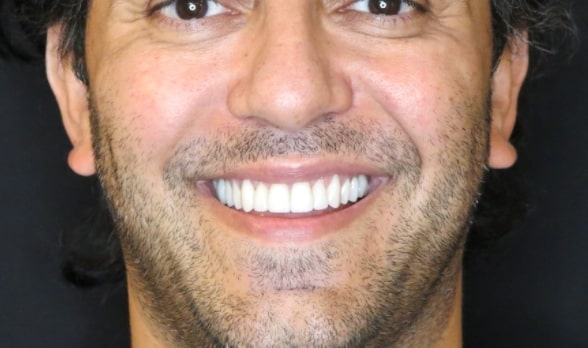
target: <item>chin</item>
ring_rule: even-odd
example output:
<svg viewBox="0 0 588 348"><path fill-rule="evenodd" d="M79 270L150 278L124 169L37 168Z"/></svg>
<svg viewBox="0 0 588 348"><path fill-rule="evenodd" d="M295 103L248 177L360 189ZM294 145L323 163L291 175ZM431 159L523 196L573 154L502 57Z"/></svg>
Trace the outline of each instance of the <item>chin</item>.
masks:
<svg viewBox="0 0 588 348"><path fill-rule="evenodd" d="M225 329L215 330L215 335L224 346L237 347L245 346L250 347L352 347L364 345L363 340L371 335L367 328L373 325L374 320L366 317L365 309L370 306L360 303L361 299L366 300L362 293L349 289L338 290L334 289L317 289L294 289L252 294L249 298L243 299L245 306L240 313L242 317L236 317L227 322L233 322L232 326ZM227 321L225 316L222 320L224 326Z"/></svg>

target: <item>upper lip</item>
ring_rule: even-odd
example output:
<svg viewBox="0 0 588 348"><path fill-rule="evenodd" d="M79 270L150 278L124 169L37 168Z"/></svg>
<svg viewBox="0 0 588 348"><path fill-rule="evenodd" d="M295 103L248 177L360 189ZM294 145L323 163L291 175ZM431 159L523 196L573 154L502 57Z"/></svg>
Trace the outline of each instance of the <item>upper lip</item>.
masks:
<svg viewBox="0 0 588 348"><path fill-rule="evenodd" d="M267 215L245 214L235 209L227 209L222 205L217 203L210 205L211 211L230 228L263 241L273 243L293 243L313 241L319 239L323 236L343 229L351 223L361 215L365 207L374 201L369 197L380 187L388 183L394 177L377 166L360 159L323 158L278 158L274 160L264 160L249 164L240 165L226 170L193 177L188 176L189 185L195 185L206 194L201 197L212 197L216 194L213 185L214 179L235 180L249 180L267 183L286 184L303 181L310 181L335 175L351 176L362 175L368 176L375 186L363 199L343 210L346 214L337 214L339 210L331 211L327 209L322 211L329 214L296 213L296 220L291 220L293 216L286 214L271 214ZM383 166L388 163L378 164Z"/></svg>
<svg viewBox="0 0 588 348"><path fill-rule="evenodd" d="M281 158L273 160L272 159L261 162L236 166L232 168L225 168L224 172L219 172L197 180L207 181L215 179L230 179L243 180L245 179L269 183L283 183L288 184L300 181L310 181L335 174L351 176L361 174L373 177L381 177L388 176L383 170L373 165L365 163L360 160L354 160L315 158L308 159L294 158L285 159Z"/></svg>

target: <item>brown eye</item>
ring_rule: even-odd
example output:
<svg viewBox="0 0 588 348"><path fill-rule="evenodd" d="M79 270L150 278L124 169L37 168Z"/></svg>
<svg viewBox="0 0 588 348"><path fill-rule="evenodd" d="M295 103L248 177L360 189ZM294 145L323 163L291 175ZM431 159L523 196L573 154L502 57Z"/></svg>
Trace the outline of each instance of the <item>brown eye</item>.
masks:
<svg viewBox="0 0 588 348"><path fill-rule="evenodd" d="M185 20L196 19L204 17L207 13L208 9L208 0L176 0L176 10L177 14L180 19Z"/></svg>
<svg viewBox="0 0 588 348"><path fill-rule="evenodd" d="M403 4L403 0L368 0L368 6L371 13L385 15L395 15L399 14Z"/></svg>

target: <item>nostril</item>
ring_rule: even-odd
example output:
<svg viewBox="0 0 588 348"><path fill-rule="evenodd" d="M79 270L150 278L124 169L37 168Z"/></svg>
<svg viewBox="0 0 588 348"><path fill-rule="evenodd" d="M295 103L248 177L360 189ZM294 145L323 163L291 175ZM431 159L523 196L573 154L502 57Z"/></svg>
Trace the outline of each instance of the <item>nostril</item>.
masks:
<svg viewBox="0 0 588 348"><path fill-rule="evenodd" d="M318 81L310 76L302 80L298 77L286 78L287 77L278 78L274 76L269 81L260 81L258 76L256 81L238 84L229 96L229 110L235 117L244 118L257 118L278 128L289 130L296 130L301 129L328 115L330 116L343 113L351 107L351 91L347 86L335 86L324 81Z"/></svg>

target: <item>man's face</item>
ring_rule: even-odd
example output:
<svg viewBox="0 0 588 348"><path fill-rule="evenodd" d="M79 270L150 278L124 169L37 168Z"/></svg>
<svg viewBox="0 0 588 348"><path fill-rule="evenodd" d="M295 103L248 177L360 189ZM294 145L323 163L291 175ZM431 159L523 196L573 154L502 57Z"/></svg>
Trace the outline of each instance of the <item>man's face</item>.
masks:
<svg viewBox="0 0 588 348"><path fill-rule="evenodd" d="M87 61L95 162L114 215L127 265L129 283L151 324L171 341L183 341L186 346L212 342L221 346L351 346L360 345L391 346L407 341L416 327L428 327L433 341L445 324L454 295L465 234L487 157L490 130L491 48L490 6L488 1L444 0L417 1L325 0L318 1L246 0L190 1L92 0L87 30Z"/></svg>

